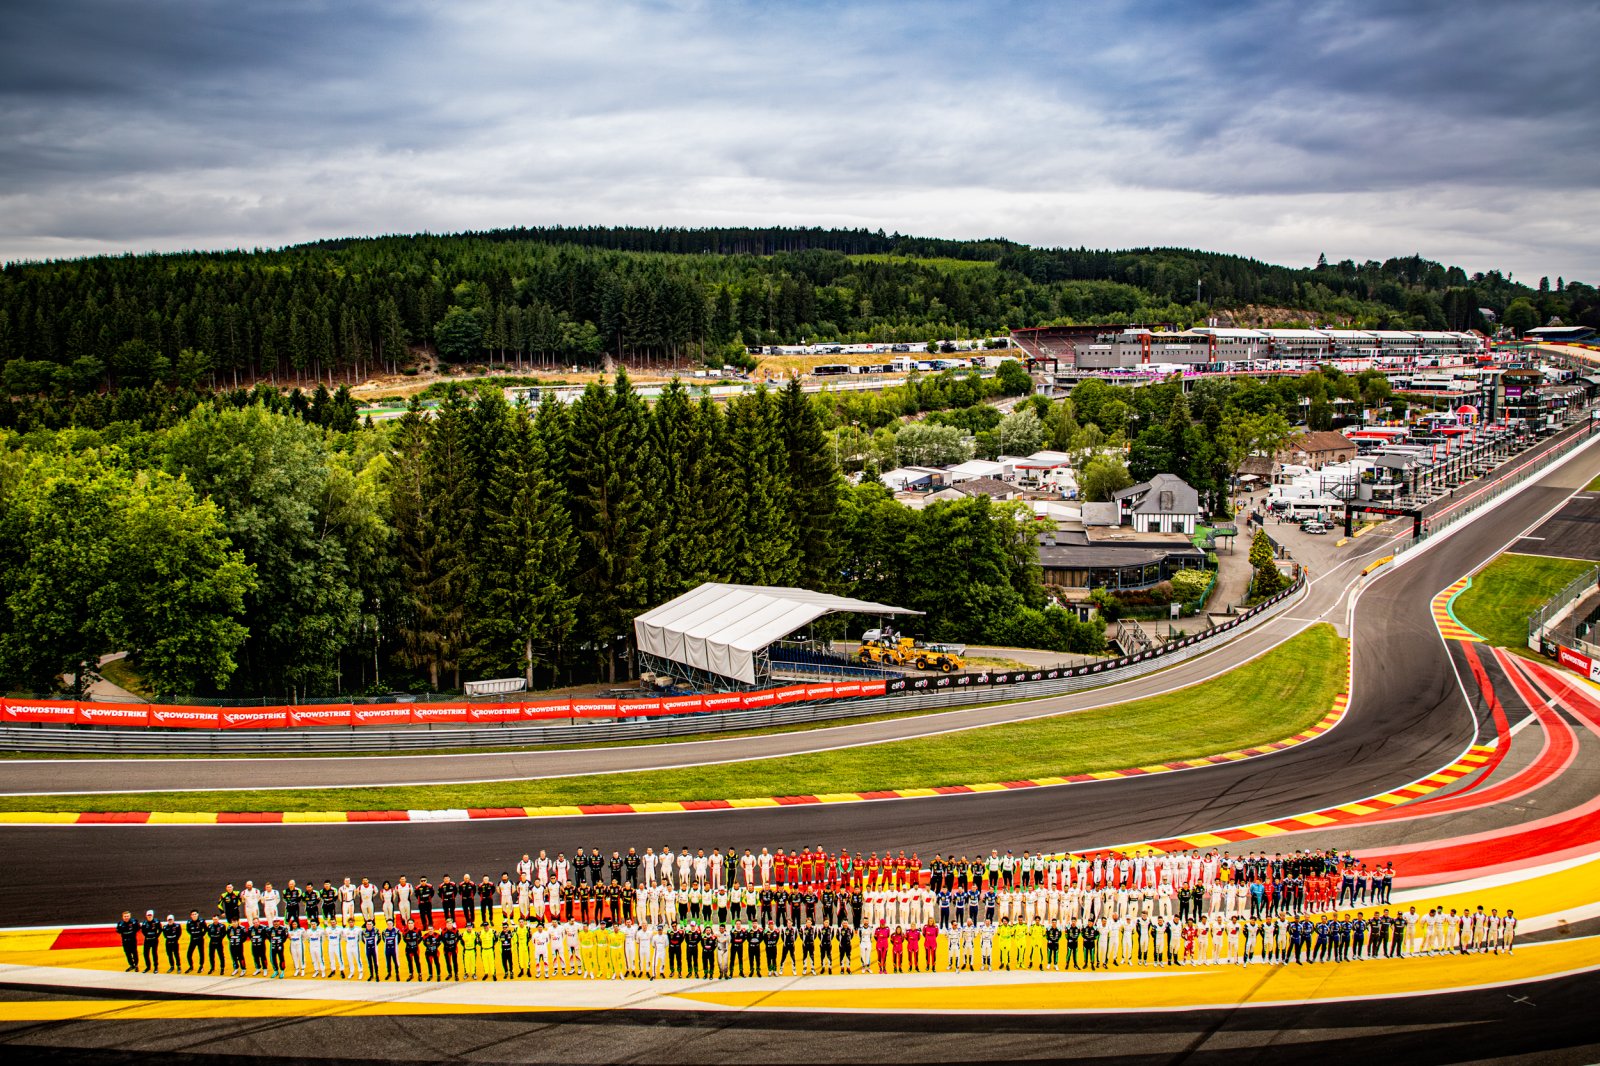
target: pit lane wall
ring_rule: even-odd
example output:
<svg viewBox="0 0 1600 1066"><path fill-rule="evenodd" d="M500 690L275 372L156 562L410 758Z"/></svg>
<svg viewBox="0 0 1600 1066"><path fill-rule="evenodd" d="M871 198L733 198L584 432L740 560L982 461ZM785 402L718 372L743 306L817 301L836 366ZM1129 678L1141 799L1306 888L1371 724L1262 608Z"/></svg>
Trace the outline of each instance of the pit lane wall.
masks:
<svg viewBox="0 0 1600 1066"><path fill-rule="evenodd" d="M1270 619L1306 591L1304 571L1291 588L1206 631L1138 654L1079 666L912 676L881 681L813 682L755 691L637 699L574 698L562 700L369 704L314 704L268 707L223 707L0 698L0 750L108 754L368 751L577 743L751 729L1055 695L1114 684L1167 667L1210 650Z"/></svg>

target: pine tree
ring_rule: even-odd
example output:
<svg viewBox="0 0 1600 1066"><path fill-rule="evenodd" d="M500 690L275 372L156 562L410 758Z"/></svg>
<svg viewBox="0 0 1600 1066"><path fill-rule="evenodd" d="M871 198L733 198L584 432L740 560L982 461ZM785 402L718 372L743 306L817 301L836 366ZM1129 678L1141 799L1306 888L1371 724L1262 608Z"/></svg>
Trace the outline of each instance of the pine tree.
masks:
<svg viewBox="0 0 1600 1066"><path fill-rule="evenodd" d="M578 550L562 490L552 471L540 436L526 408L512 413L484 505L484 529L479 557L483 562L474 612L474 661L495 672L517 662L530 690L537 667L554 667L560 660L560 651L576 620L576 597L568 591Z"/></svg>
<svg viewBox="0 0 1600 1066"><path fill-rule="evenodd" d="M726 406L729 447L734 467L734 524L737 582L759 585L793 585L800 569L795 549L795 528L788 509L789 485L786 454L778 432L778 404L764 387L752 395L737 397Z"/></svg>
<svg viewBox="0 0 1600 1066"><path fill-rule="evenodd" d="M839 550L838 539L841 480L835 467L814 403L801 389L799 378L794 376L783 391L778 406L779 428L786 459L788 489L785 498L798 559L797 582L805 588L831 592L839 583Z"/></svg>
<svg viewBox="0 0 1600 1066"><path fill-rule="evenodd" d="M623 371L619 371L613 386L591 384L573 408L570 433L569 494L573 525L579 544L574 585L580 597L580 627L610 680L616 680L616 640L631 645L631 623L646 601L646 531L648 527L648 502L640 484L640 462L646 439L646 410Z"/></svg>
<svg viewBox="0 0 1600 1066"><path fill-rule="evenodd" d="M469 405L458 389L449 391L429 424L415 400L397 428L391 475L392 506L405 598L401 621L402 657L410 667L427 669L431 686L437 691L446 672L458 688L461 657L468 644L468 606L474 595L474 532L478 527L478 495L467 444Z"/></svg>

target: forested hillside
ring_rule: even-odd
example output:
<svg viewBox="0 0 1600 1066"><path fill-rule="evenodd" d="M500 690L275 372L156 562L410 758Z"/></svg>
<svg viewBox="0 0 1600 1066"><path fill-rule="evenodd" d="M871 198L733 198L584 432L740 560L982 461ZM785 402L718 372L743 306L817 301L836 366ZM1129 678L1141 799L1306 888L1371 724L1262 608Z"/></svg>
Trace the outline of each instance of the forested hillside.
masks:
<svg viewBox="0 0 1600 1066"><path fill-rule="evenodd" d="M260 379L334 383L404 366L421 349L457 363L597 363L605 357L700 360L719 366L747 346L819 339L901 341L990 334L1012 327L1067 322L1170 321L1183 325L1244 306L1278 306L1310 319L1383 327L1464 328L1484 325L1479 307L1534 325L1551 317L1600 325L1595 288L1558 279L1530 289L1495 273L1474 275L1415 257L1290 269L1235 256L1178 249L1036 249L1000 240L965 242L818 229L704 229L548 228L330 241L270 251L131 256L8 265L0 276L0 382L8 395L70 396L126 386L230 387Z"/></svg>

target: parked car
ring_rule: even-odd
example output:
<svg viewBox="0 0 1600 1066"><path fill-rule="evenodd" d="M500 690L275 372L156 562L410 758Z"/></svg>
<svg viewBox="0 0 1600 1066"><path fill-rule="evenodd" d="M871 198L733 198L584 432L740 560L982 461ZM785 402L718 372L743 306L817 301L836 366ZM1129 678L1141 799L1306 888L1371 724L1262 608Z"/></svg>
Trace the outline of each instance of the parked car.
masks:
<svg viewBox="0 0 1600 1066"><path fill-rule="evenodd" d="M1318 520L1305 520L1301 525L1301 531L1308 534L1327 534L1330 528L1324 523Z"/></svg>

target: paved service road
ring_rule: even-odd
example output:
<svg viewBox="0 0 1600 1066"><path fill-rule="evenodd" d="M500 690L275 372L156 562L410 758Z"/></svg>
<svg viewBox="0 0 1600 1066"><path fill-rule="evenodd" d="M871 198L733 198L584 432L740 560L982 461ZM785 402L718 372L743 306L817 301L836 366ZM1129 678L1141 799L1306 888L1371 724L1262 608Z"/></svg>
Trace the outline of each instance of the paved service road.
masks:
<svg viewBox="0 0 1600 1066"><path fill-rule="evenodd" d="M1370 585L1359 599L1355 617L1357 682L1346 722L1313 743L1260 759L1173 774L1048 789L865 803L660 815L454 822L180 827L0 827L0 852L12 858L0 894L7 919L16 924L100 921L122 905L158 905L169 911L210 904L220 882L230 879L457 873L497 874L528 850L572 851L578 847L784 847L822 843L831 848L974 852L993 848L1085 848L1135 840L1166 838L1345 803L1398 786L1454 759L1473 738L1473 714L1456 677L1456 665L1432 623L1429 599L1453 580L1491 558L1600 470L1600 449L1592 449L1526 488L1513 505L1494 508ZM1278 625L1292 626L1305 612L1293 609Z"/></svg>

